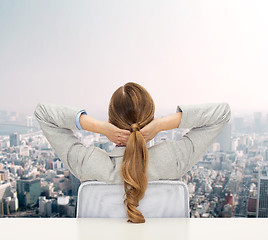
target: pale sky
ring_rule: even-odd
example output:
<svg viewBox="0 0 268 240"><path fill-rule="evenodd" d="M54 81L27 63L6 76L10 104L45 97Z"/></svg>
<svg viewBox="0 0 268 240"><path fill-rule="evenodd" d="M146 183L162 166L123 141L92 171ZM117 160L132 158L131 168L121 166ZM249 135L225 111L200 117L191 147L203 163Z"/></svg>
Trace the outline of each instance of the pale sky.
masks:
<svg viewBox="0 0 268 240"><path fill-rule="evenodd" d="M23 112L32 114L38 102L42 101L83 107L93 117L106 116L108 111L108 103L113 92L119 87L130 81L137 82L146 88L155 101L156 113L175 113L177 105L210 102L229 102L234 116L241 111L268 111L268 1L229 0L192 1L186 0L128 0L62 1L16 0L0 0L0 109Z"/></svg>

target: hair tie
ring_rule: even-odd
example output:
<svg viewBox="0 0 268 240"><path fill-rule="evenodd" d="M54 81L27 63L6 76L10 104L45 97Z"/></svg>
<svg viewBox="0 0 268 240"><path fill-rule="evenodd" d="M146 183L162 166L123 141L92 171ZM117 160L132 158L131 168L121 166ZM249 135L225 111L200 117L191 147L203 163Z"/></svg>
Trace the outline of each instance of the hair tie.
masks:
<svg viewBox="0 0 268 240"><path fill-rule="evenodd" d="M141 130L140 129L139 124L138 123L134 123L132 124L131 125L131 130L129 131L133 132Z"/></svg>

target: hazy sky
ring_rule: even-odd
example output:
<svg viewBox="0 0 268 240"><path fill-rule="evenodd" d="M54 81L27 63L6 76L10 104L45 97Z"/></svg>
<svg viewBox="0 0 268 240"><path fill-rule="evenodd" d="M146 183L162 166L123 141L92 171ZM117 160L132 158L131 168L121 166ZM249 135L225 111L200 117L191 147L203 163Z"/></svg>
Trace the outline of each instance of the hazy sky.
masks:
<svg viewBox="0 0 268 240"><path fill-rule="evenodd" d="M177 104L189 104L224 101L229 102L233 115L239 114L239 110L249 111L268 111L268 1L233 0L227 1L152 0L118 1L113 0L77 1L46 1L0 0L0 109L23 112L32 114L38 102L43 101L78 106L87 109L88 114L94 117L107 115L110 97L117 88L130 81L137 82L146 88L153 97L156 107L156 114L164 112L175 113Z"/></svg>

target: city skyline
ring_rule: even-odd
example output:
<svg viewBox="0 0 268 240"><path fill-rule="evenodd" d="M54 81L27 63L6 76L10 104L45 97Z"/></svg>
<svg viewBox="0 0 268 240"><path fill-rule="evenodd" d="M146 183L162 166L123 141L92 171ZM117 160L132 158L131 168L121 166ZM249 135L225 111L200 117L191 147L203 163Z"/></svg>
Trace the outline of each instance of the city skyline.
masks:
<svg viewBox="0 0 268 240"><path fill-rule="evenodd" d="M248 133L243 132L243 125L239 124L235 126L235 135L228 124L204 155L181 179L188 185L190 197L190 217L199 218L238 217L256 217L257 213L259 197L258 175L261 169L268 165L267 137L255 134L254 129ZM2 212L0 209L0 215L8 217L75 217L75 209L79 182L57 156L43 134L39 132L33 132L27 135L13 134L2 140L0 149L2 149L2 163L0 160L0 180L2 180L0 187L0 196L6 188L7 195L2 200ZM76 132L77 135L86 146L93 145L107 151L111 150L113 146L105 136L97 136L100 134L87 134L83 132ZM153 140L153 145L167 139L178 141L185 132L181 130L172 129L158 134ZM260 195L264 203L264 209L266 209L265 195ZM13 186L17 181L17 190ZM23 189L28 189L26 195ZM35 205L38 201L39 206Z"/></svg>

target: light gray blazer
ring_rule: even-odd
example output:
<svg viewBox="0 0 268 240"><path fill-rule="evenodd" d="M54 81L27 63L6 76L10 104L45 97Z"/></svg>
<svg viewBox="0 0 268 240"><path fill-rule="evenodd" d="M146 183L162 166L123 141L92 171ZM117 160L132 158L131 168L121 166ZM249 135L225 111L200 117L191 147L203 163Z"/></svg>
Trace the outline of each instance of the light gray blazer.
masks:
<svg viewBox="0 0 268 240"><path fill-rule="evenodd" d="M178 129L191 129L178 141L165 140L148 148L149 163L148 164L148 181L164 179L179 179L199 161L206 154L208 149L214 142L230 119L231 115L231 109L227 102L219 103L207 103L187 105L181 104L177 106L176 112L182 109L182 118ZM78 130L75 124L75 117L78 112L85 109L79 107L59 105L43 102L38 104L34 112L36 118L45 136L58 156L71 173L82 182L89 180L93 180L102 181L108 183L123 183L120 173L120 167L123 157L125 147L115 147L110 153L98 147L92 146L86 147L81 142L74 134L72 130Z"/></svg>

